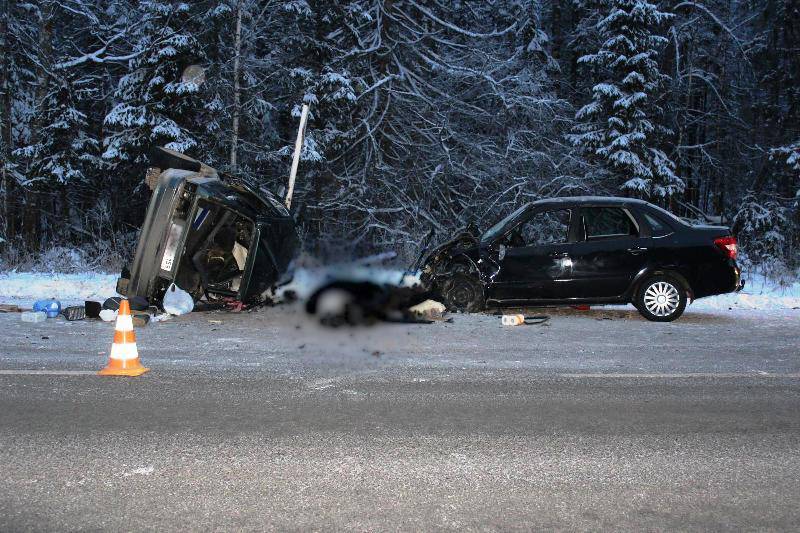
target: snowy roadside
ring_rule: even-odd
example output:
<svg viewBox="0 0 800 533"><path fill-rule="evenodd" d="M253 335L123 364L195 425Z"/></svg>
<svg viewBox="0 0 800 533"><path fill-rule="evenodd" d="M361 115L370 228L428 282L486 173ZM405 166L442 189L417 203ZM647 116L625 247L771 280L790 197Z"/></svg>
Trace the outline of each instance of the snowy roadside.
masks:
<svg viewBox="0 0 800 533"><path fill-rule="evenodd" d="M88 300L103 301L107 298L117 295L116 290L117 274L90 272L82 274L15 272L0 273L0 303L31 307L37 299L54 298L60 300L63 305L76 305ZM335 265L327 268L297 270L292 281L278 290L279 296L290 291L302 299L309 297L315 289L329 281L336 279L346 279L356 281L397 284L403 275L403 271L390 269L379 269L355 265ZM404 276L403 284L413 284L417 279L412 276Z"/></svg>
<svg viewBox="0 0 800 533"><path fill-rule="evenodd" d="M0 273L0 303L7 304L14 304L24 307L31 307L36 300L47 298L54 298L60 300L63 305L72 305L81 304L86 300L104 301L107 297L116 296L116 280L119 275L93 272L78 274L12 272Z"/></svg>
<svg viewBox="0 0 800 533"><path fill-rule="evenodd" d="M30 306L38 299L55 297L67 305L80 303L87 299L101 301L116 294L115 290L117 275L102 273L71 274L15 272L0 273L0 303ZM690 312L720 312L732 310L783 310L800 308L800 280L789 286L780 287L767 281L761 276L748 281L746 289L742 292L700 299L686 309ZM332 279L368 280L380 283L398 283L403 273L398 270L363 267L341 266L324 269L301 269L296 272L293 281L281 289L281 292L292 290L302 299L308 297L315 288ZM412 276L406 276L403 283L410 284L416 279Z"/></svg>

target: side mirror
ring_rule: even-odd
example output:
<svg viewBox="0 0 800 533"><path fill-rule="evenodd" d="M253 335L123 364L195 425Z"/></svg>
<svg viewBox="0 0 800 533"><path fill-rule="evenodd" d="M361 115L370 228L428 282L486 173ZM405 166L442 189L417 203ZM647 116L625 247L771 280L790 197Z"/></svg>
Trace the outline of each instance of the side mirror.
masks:
<svg viewBox="0 0 800 533"><path fill-rule="evenodd" d="M506 247L504 244L500 244L498 250L498 256L499 260L503 260L506 254Z"/></svg>

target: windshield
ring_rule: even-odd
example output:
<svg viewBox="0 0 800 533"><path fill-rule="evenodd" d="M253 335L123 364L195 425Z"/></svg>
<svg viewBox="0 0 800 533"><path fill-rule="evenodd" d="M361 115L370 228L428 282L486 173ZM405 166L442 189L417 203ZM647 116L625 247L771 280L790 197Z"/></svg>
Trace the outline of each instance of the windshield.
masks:
<svg viewBox="0 0 800 533"><path fill-rule="evenodd" d="M502 234L505 229L515 220L521 216L528 208L530 204L526 204L516 210L509 215L502 219L486 231L481 238L481 242L484 243L491 241Z"/></svg>

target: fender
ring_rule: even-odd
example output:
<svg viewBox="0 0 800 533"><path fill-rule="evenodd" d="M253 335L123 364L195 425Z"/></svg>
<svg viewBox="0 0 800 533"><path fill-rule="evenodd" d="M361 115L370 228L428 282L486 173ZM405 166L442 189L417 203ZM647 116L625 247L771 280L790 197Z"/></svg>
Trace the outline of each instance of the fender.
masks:
<svg viewBox="0 0 800 533"><path fill-rule="evenodd" d="M625 296L628 301L633 301L641 283L648 277L656 275L668 275L673 277L678 280L686 291L690 304L694 299L694 293L686 277L680 273L677 267L672 268L668 267L657 267L647 266L642 269L635 275Z"/></svg>
<svg viewBox="0 0 800 533"><path fill-rule="evenodd" d="M451 267L448 271L453 272L452 266L461 263L467 265L467 272L476 274L481 282L485 284L484 275L476 261L464 253L460 253L450 258Z"/></svg>

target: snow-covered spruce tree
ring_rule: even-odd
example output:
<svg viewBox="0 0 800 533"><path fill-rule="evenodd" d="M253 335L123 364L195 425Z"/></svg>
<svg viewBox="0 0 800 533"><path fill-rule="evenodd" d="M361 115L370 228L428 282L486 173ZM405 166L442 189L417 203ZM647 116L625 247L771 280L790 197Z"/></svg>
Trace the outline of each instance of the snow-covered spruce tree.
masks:
<svg viewBox="0 0 800 533"><path fill-rule="evenodd" d="M587 67L596 82L592 89L593 99L576 113L577 124L569 138L573 144L581 149L589 162L597 165L598 171L612 180L611 186L619 188L624 194L649 198L666 198L683 191L684 183L674 172L675 165L661 147L661 139L670 132L661 121L661 111L658 104L664 76L659 70L658 51L667 42L658 29L673 16L659 10L657 6L644 0L603 0L598 4L605 14L594 27L602 43L598 51L580 57L579 62Z"/></svg>
<svg viewBox="0 0 800 533"><path fill-rule="evenodd" d="M105 118L108 129L104 142L104 157L116 168L128 168L142 165L152 145L162 145L181 152L192 153L201 141L198 135L203 130L204 114L212 105L202 86L195 83L182 81L182 73L187 66L204 62L204 50L196 38L200 18L195 10L200 11L203 6L182 2L158 1L142 1L139 6L141 21L137 24L133 57L129 62L127 73L121 77L114 94L114 105Z"/></svg>
<svg viewBox="0 0 800 533"><path fill-rule="evenodd" d="M365 254L376 248L413 249L433 226L442 237L471 222L486 222L509 207L535 195L559 160L557 141L550 133L563 105L549 92L547 38L535 20L538 7L535 1L502 0L464 5L459 10L441 3L406 0L354 0L338 9L344 24L334 24L322 34L331 58L327 65L340 87L351 86L355 100L345 90L327 93L350 97L346 110L351 111L326 130L341 141L326 144L323 193L313 212L325 234L345 240L341 245Z"/></svg>

